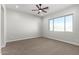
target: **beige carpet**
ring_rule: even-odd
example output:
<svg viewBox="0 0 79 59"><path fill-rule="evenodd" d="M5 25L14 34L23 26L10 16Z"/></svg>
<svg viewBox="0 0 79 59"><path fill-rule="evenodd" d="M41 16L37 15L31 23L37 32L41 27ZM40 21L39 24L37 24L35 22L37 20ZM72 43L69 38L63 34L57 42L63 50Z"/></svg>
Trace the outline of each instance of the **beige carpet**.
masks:
<svg viewBox="0 0 79 59"><path fill-rule="evenodd" d="M45 38L33 38L35 39L31 39L18 41L7 43L7 46L6 47L1 49L2 50L2 54L5 55L79 55L79 46L77 46L66 43L54 40Z"/></svg>

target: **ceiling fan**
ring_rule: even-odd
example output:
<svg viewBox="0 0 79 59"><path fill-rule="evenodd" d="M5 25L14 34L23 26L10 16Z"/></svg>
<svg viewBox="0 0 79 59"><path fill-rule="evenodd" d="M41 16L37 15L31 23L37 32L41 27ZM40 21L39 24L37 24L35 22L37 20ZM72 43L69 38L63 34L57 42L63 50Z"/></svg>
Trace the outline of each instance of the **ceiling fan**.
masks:
<svg viewBox="0 0 79 59"><path fill-rule="evenodd" d="M38 11L38 15L39 14L42 12L47 13L46 9L48 9L48 7L46 7L42 8L42 4L39 4L35 6L39 9L35 9L31 11Z"/></svg>

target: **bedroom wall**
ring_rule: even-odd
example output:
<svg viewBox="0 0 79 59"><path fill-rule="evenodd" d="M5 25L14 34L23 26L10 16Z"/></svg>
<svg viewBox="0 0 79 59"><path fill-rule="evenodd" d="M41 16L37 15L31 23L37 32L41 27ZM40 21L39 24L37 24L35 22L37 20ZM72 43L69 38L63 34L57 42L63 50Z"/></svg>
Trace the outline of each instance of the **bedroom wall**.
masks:
<svg viewBox="0 0 79 59"><path fill-rule="evenodd" d="M59 12L45 16L43 19L43 36L48 38L57 40L62 41L73 44L78 45L79 45L79 6L73 6L75 7L68 8ZM73 13L74 14L73 23L73 32L53 32L52 30L52 32L48 30L48 19L54 18L60 16L69 14Z"/></svg>
<svg viewBox="0 0 79 59"><path fill-rule="evenodd" d="M41 30L40 27L41 29L41 18L37 17L36 16L25 13L13 10L7 9L7 40L5 41L9 42L19 40L25 39L32 38L40 37L41 33L40 34Z"/></svg>

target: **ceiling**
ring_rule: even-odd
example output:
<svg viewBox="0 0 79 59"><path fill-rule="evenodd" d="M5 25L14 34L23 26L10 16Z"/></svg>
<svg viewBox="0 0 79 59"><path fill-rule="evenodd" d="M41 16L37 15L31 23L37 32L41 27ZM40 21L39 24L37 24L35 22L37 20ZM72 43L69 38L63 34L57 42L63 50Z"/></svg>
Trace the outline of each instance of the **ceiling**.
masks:
<svg viewBox="0 0 79 59"><path fill-rule="evenodd" d="M49 9L48 8L47 13L40 12L42 13L38 14L37 13L39 12L35 11L31 11L34 9L37 9L35 5L36 4L10 4L5 5L8 7L6 8L12 9L18 11L24 12L38 16L43 16L47 15L51 13L54 13L58 11L62 10L71 6L73 5L71 4L43 4L42 7L47 7L48 5ZM17 8L16 9L16 5L19 7Z"/></svg>

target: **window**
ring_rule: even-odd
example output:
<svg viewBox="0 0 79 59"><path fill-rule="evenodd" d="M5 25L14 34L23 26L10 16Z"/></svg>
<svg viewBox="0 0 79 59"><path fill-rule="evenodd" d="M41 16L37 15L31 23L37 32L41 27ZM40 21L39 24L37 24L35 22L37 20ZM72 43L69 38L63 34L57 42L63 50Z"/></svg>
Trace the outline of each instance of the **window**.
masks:
<svg viewBox="0 0 79 59"><path fill-rule="evenodd" d="M73 15L66 15L68 16L64 16L56 18L49 20L49 30L52 31L59 31L64 32L64 31L68 32L72 32L72 23Z"/></svg>
<svg viewBox="0 0 79 59"><path fill-rule="evenodd" d="M65 22L66 28L65 30L69 32L72 32L72 15L68 15L70 16L66 16L65 18L66 24Z"/></svg>
<svg viewBox="0 0 79 59"><path fill-rule="evenodd" d="M54 19L54 31L64 31L64 17L62 17Z"/></svg>

